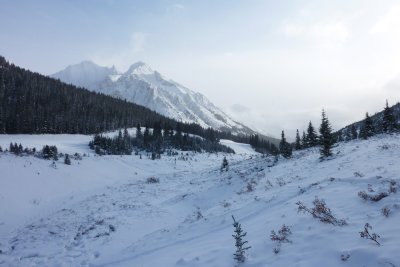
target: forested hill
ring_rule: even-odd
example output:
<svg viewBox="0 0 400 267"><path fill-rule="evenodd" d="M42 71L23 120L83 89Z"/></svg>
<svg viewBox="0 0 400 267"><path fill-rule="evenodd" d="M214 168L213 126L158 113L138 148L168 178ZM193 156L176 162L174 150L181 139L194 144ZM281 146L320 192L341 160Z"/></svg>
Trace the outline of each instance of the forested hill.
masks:
<svg viewBox="0 0 400 267"><path fill-rule="evenodd" d="M156 123L172 129L178 128L184 132L195 134L211 139L217 136L219 132L209 129L204 129L196 124L181 123L163 116L142 106L73 86L43 75L29 71L9 63L5 58L0 56L0 133L6 133L10 134L23 133L31 134L36 133L74 133L90 134L127 127L133 127L138 125L151 127Z"/></svg>
<svg viewBox="0 0 400 267"><path fill-rule="evenodd" d="M378 112L373 115L369 116L373 128L375 133L391 132L390 130L384 129L385 116L391 116L394 124L395 125L393 130L399 130L400 120L400 104L399 102L390 107L387 102L386 106L382 111ZM358 135L362 135L365 126L366 120L364 117L364 119L346 126L338 131L337 132L339 139L346 140L354 139L358 137Z"/></svg>

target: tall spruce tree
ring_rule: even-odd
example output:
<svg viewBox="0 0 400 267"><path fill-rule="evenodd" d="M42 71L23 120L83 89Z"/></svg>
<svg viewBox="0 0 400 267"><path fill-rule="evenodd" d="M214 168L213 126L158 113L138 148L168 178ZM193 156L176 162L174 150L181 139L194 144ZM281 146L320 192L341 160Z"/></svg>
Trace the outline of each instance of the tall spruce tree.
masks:
<svg viewBox="0 0 400 267"><path fill-rule="evenodd" d="M329 121L324 110L322 110L322 118L320 128L319 127L320 136L319 138L321 147L320 149L321 159L328 157L332 155L332 148L335 142L335 141L334 137L332 133L332 129Z"/></svg>
<svg viewBox="0 0 400 267"><path fill-rule="evenodd" d="M367 111L366 116L366 117L364 121L365 135L368 139L368 137L372 137L375 133L375 129L372 120Z"/></svg>
<svg viewBox="0 0 400 267"><path fill-rule="evenodd" d="M397 126L395 116L394 116L392 108L388 106L388 102L386 99L386 105L384 109L383 115L382 126L382 131L385 133L390 133L397 129Z"/></svg>
<svg viewBox="0 0 400 267"><path fill-rule="evenodd" d="M301 140L300 135L298 129L296 131L295 149L298 150L300 150L302 148L301 144Z"/></svg>
<svg viewBox="0 0 400 267"><path fill-rule="evenodd" d="M310 121L308 126L307 131L306 139L307 147L312 147L317 145L318 143L318 138L314 127Z"/></svg>
<svg viewBox="0 0 400 267"><path fill-rule="evenodd" d="M292 155L292 148L290 144L286 141L285 135L283 129L281 135L281 140L279 146L279 150L282 156L286 158L290 158Z"/></svg>
<svg viewBox="0 0 400 267"><path fill-rule="evenodd" d="M351 127L350 131L351 133L351 139L357 139L358 137L357 129L355 125L353 124Z"/></svg>

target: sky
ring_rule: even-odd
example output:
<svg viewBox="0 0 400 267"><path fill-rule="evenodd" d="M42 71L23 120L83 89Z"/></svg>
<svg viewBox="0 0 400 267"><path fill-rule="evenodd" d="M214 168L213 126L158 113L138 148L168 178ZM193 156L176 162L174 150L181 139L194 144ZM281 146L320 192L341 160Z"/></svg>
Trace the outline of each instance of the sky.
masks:
<svg viewBox="0 0 400 267"><path fill-rule="evenodd" d="M324 108L335 130L365 116L365 112L372 114L383 109L386 98L391 105L400 101L400 1L384 0L263 0L242 1L236 0L170 1L166 0L143 1L131 0L34 0L0 0L0 54L17 65L48 75L84 60L91 60L102 66L115 66L122 72L135 62L143 61L164 75L204 95L234 118L262 132L278 137L283 129L289 137L294 137L296 129L304 130L310 120L318 127L322 110Z"/></svg>

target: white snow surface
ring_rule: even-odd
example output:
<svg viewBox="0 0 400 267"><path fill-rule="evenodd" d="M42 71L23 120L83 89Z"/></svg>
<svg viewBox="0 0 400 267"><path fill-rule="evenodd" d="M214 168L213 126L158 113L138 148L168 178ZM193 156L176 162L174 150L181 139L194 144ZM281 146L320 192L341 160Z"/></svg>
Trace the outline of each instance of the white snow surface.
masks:
<svg viewBox="0 0 400 267"><path fill-rule="evenodd" d="M260 153L256 152L249 144L237 143L233 141L225 139L221 139L220 142L222 144L231 148L235 151L236 154L257 155L260 155Z"/></svg>
<svg viewBox="0 0 400 267"><path fill-rule="evenodd" d="M223 130L230 130L235 133L254 133L250 129L235 121L227 115L204 96L185 87L172 80L166 78L143 62L137 62L131 65L129 69L124 73L119 73L113 68L101 67L92 62L84 61L82 63L70 66L63 70L51 76L65 82L85 87L91 90L99 92L123 99L146 107L168 117L185 122L195 122L206 128L210 127Z"/></svg>
<svg viewBox="0 0 400 267"><path fill-rule="evenodd" d="M392 193L378 202L365 201L357 195L360 190L372 194L387 191L391 180L400 185L400 135L381 135L365 141L358 140L339 144L334 150L334 155L330 160L320 161L317 148L295 152L291 160L280 158L276 163L272 157L244 154L235 155L186 153L175 157L164 156L159 160L152 161L145 156L96 156L92 154L80 160L72 160L72 166L64 165L61 160L53 168L51 162L31 156L18 156L0 152L0 266L211 266L236 266L232 255L235 251L231 214L241 223L250 246L247 261L239 266L326 266L400 266L399 250L400 246L400 192ZM339 226L324 223L306 213L298 213L296 202L301 201L309 208L316 196L323 199L336 217L347 221L347 225ZM277 244L269 239L271 230L278 231L283 223L291 228L290 243L283 243L278 255L272 251ZM379 233L381 246L359 236L366 222L372 225L371 233ZM60 150L83 149L66 140L67 136L60 136ZM20 137L23 146L33 146L37 139ZM221 172L220 166L224 155L229 160L229 170ZM388 218L380 214L383 206L392 210ZM145 181L150 177L159 178L159 183L150 184ZM244 145L232 144L236 147L247 149ZM8 136L7 145L14 136ZM6 137L1 136L2 143Z"/></svg>

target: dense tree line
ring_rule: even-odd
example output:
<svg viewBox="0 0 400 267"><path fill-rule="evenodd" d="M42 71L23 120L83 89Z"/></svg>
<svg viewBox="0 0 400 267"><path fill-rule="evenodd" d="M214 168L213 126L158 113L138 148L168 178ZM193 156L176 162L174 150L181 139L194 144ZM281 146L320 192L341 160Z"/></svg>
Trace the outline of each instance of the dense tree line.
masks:
<svg viewBox="0 0 400 267"><path fill-rule="evenodd" d="M235 153L232 149L217 142L217 140L211 140L183 133L179 129L175 132L171 130L164 130L156 123L151 131L147 126L142 133L142 128L138 125L134 136L130 135L126 128L123 133L120 129L119 134L114 137L109 137L101 135L95 135L93 140L89 144L90 148L95 150L96 153L102 155L106 154L111 155L131 155L134 149L138 151L144 150L145 151L150 152L156 157L171 149L179 149L184 151L213 152L218 152Z"/></svg>
<svg viewBox="0 0 400 267"><path fill-rule="evenodd" d="M276 155L279 151L276 145L273 143L260 137L258 134L242 137L241 143L247 143L251 145L254 150L260 153Z"/></svg>

